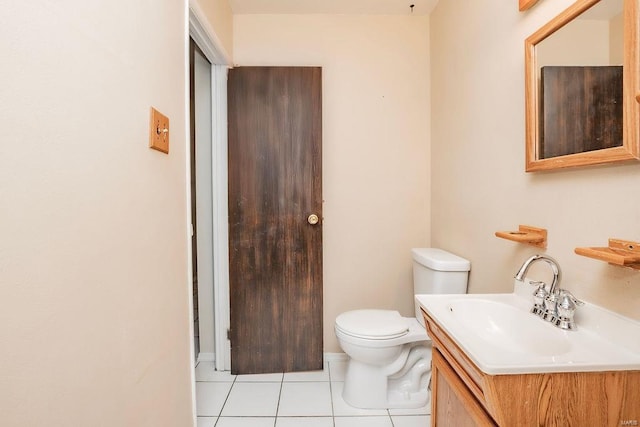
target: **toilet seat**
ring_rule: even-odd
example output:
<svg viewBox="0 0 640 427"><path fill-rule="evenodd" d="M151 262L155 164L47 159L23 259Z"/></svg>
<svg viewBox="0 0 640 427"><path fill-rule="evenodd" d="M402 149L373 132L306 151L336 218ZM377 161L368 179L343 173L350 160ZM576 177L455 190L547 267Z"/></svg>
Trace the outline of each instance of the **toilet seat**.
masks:
<svg viewBox="0 0 640 427"><path fill-rule="evenodd" d="M374 340L387 340L401 337L405 335L409 332L409 322L400 315L398 311L390 310L355 310L340 314L336 319L335 328L343 333L353 337Z"/></svg>

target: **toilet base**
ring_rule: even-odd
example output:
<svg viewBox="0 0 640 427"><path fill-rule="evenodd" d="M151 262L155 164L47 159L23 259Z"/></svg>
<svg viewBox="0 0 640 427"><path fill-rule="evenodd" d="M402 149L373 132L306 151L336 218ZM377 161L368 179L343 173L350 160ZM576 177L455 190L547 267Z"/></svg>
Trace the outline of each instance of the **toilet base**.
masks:
<svg viewBox="0 0 640 427"><path fill-rule="evenodd" d="M363 409L414 409L426 406L430 400L430 392L429 387L431 375L431 346L422 342L405 346L399 357L392 363L386 366L379 366L371 365L352 359L348 363L342 397L349 405Z"/></svg>
<svg viewBox="0 0 640 427"><path fill-rule="evenodd" d="M429 404L431 395L431 391L426 388L412 393L393 391L388 393L388 405L386 409L415 409L423 407Z"/></svg>

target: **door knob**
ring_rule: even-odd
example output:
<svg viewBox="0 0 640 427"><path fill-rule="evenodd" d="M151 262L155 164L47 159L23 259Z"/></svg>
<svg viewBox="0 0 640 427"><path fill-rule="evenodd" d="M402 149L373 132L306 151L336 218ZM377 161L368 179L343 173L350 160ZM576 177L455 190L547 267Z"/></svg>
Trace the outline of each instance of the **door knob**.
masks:
<svg viewBox="0 0 640 427"><path fill-rule="evenodd" d="M310 214L307 219L308 223L312 225L316 225L319 221L319 217L315 214Z"/></svg>

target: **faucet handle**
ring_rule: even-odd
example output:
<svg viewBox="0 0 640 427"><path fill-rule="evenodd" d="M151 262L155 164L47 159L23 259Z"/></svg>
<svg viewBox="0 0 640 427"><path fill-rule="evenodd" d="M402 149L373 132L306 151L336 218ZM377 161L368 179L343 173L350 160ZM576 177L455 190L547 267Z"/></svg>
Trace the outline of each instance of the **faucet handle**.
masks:
<svg viewBox="0 0 640 427"><path fill-rule="evenodd" d="M568 291L564 290L560 290L560 300L557 305L558 321L558 326L563 329L571 330L575 329L575 324L573 319L577 306L584 305L584 302L579 300L572 294Z"/></svg>
<svg viewBox="0 0 640 427"><path fill-rule="evenodd" d="M585 303L579 300L572 294L568 291L564 290L560 290L560 300L557 305L558 313L559 317L566 319L572 319L577 306L585 305L583 304Z"/></svg>
<svg viewBox="0 0 640 427"><path fill-rule="evenodd" d="M578 299L570 292L566 290L561 289L560 291L561 301L559 305L565 306L570 306L572 302L575 306L580 306L584 305L584 302Z"/></svg>
<svg viewBox="0 0 640 427"><path fill-rule="evenodd" d="M532 280L528 283L532 286L542 287L546 286L546 283L542 281L536 281Z"/></svg>
<svg viewBox="0 0 640 427"><path fill-rule="evenodd" d="M548 294L548 292L546 289L546 283L541 281L530 281L529 284L533 286L537 286L536 290L533 294L534 298L541 298L541 300L544 300Z"/></svg>
<svg viewBox="0 0 640 427"><path fill-rule="evenodd" d="M543 310L543 305L545 300L548 295L548 291L546 289L546 283L541 281L530 281L529 284L533 286L537 286L536 290L533 294L533 298L534 306L531 311L531 312L540 316Z"/></svg>

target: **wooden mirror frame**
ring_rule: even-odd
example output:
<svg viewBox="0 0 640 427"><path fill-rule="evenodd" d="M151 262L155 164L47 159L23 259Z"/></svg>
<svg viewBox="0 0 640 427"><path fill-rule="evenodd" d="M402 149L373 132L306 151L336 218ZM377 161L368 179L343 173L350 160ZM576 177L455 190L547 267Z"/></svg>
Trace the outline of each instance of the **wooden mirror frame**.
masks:
<svg viewBox="0 0 640 427"><path fill-rule="evenodd" d="M535 5L538 1L539 0L519 0L519 11L525 11L529 9Z"/></svg>
<svg viewBox="0 0 640 427"><path fill-rule="evenodd" d="M535 46L601 0L577 0L576 2L525 40L525 88L526 172L541 171L581 166L602 164L640 159L640 73L638 35L640 26L638 22L640 18L638 14L640 0L624 0L623 7L624 42L623 83L623 145L616 147L541 159L539 155L539 102L540 98L538 80L536 52Z"/></svg>

